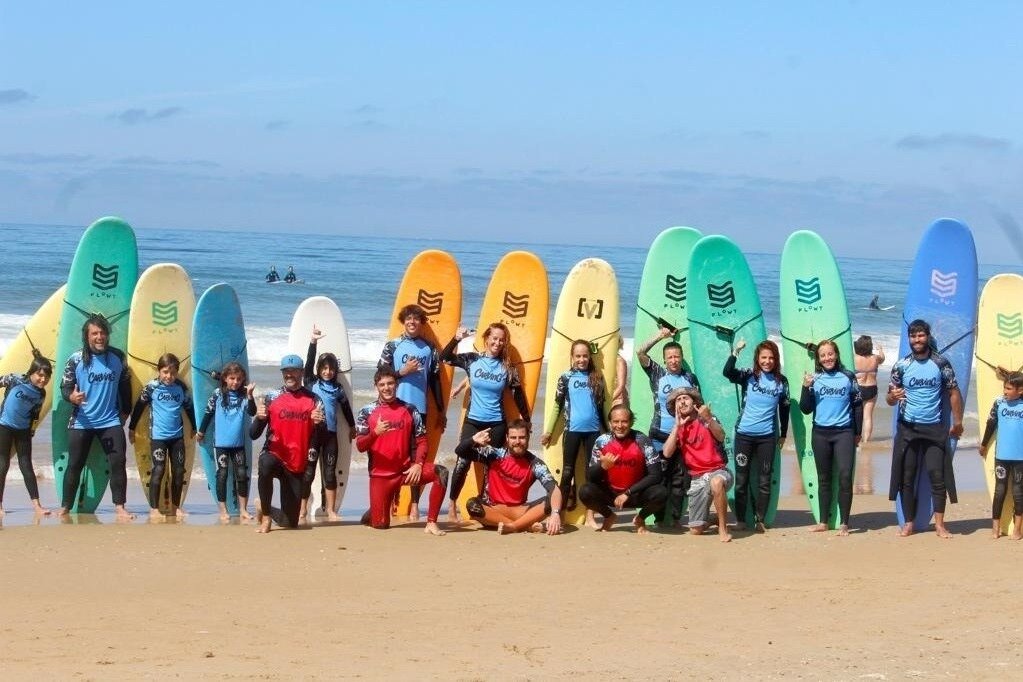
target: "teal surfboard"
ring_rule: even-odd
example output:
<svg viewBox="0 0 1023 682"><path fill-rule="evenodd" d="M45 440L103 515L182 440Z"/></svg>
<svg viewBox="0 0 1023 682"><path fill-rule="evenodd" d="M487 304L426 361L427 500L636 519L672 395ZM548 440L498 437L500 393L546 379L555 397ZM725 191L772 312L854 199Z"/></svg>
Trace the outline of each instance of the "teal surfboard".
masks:
<svg viewBox="0 0 1023 682"><path fill-rule="evenodd" d="M734 434L742 398L741 388L723 376L723 366L738 339L745 339L746 347L738 359L738 367L751 366L753 348L767 337L760 300L748 263L737 245L725 236L714 235L701 238L692 249L688 278L688 316L693 368L700 382L703 398L724 427L729 470L735 471ZM776 451L771 499L765 518L767 524L773 523L777 508L780 473L780 453ZM750 502L745 522L752 525L754 509ZM729 499L733 502L734 488L729 493ZM756 487L751 480L751 490Z"/></svg>
<svg viewBox="0 0 1023 682"><path fill-rule="evenodd" d="M192 329L192 392L197 423L201 423L209 399L220 385L219 372L227 362L234 361L242 365L248 376L247 343L241 308L235 290L227 283L218 283L206 290L197 302ZM216 505L216 494L215 425L212 420L202 442L197 444L197 456L201 462L209 491ZM239 513L234 467L229 465L225 503L231 516ZM248 420L246 416L244 441L250 474L252 473L251 456L251 440L248 436Z"/></svg>
<svg viewBox="0 0 1023 682"><path fill-rule="evenodd" d="M111 327L109 346L126 351L129 307L138 276L138 260L136 239L132 228L120 218L106 217L96 221L85 231L79 243L70 269L57 341L55 376L57 383L70 355L83 347L82 326L89 315L96 313L106 317ZM75 513L94 513L99 504L110 479L109 463L98 441L94 440L81 479L79 489L71 508ZM61 398L59 386L55 386L52 426L52 445L55 482L58 500L62 498L64 477L68 461L68 426L73 406Z"/></svg>
<svg viewBox="0 0 1023 682"><path fill-rule="evenodd" d="M812 231L802 230L793 233L786 241L781 258L779 299L783 353L783 371L789 381L791 404L791 439L795 447L805 493L815 522L819 523L821 518L818 495L818 478L811 443L812 415L803 415L798 408L804 374L813 374L815 370L815 349L820 340L831 339L837 344L841 361L846 368L855 370L852 339L846 296L840 272L831 249L821 237ZM829 527L835 529L839 526L838 497L838 473L836 469L832 482L832 503L829 515Z"/></svg>

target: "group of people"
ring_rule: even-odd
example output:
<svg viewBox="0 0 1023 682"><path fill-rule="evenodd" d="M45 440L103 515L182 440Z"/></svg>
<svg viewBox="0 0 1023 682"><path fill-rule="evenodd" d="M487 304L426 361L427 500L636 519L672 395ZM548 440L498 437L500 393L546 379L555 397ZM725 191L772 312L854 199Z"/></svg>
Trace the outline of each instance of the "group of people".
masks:
<svg viewBox="0 0 1023 682"><path fill-rule="evenodd" d="M100 316L90 317L82 327L82 347L67 360L59 383L63 398L74 406L68 426L68 455L59 514L71 512L91 443L97 439L109 459L111 492L117 516L127 520L124 421L131 441L143 412L150 408L150 513L157 519L167 505L179 516L184 472L184 418L190 421L200 442L213 423L217 500L225 520L228 470L233 467L241 516L246 519L250 479L244 439L266 437L257 461L257 530L268 533L273 523L295 528L305 516L317 467L321 471L327 516L335 521L338 414L345 419L357 449L368 454L369 507L362 521L375 528L389 528L400 487L411 485L414 515L422 489L430 485L425 532L443 536L438 517L447 491L450 521L459 521L457 502L472 462L485 464L479 492L464 505L471 519L504 533L561 529L563 512L585 506L587 526L609 531L624 508L638 509L632 522L637 532L648 533L648 518L675 527L688 506L688 528L696 535L715 529L723 542L732 539L727 519L728 493L734 488L735 527L766 531L775 451L786 439L791 404L777 344L767 339L754 347L751 367L738 366L747 343L740 339L723 363L722 374L741 389L741 409L734 428L734 467L729 467L724 428L701 396L699 379L687 368L681 347L666 327L635 349L654 403L651 424L636 425L619 371L606 410L610 386L595 365L587 340L572 343L569 370L561 374L540 443L550 445L557 421L564 418L562 474L557 480L544 460L530 452L531 412L516 368L509 360L510 332L504 324L493 323L483 332L483 350L458 354L458 343L473 331L462 327L441 350L426 338L427 314L415 304L398 311L403 333L385 344L373 380L377 396L355 414L343 387L336 356L316 351L321 334L314 326L306 358L288 354L281 359L282 385L256 400L243 366L227 363L197 425L187 387L177 378L179 359L169 354L159 359L157 373L132 406L124 353L109 346L109 324ZM902 535L914 533L917 467L925 466L930 481L936 533L948 538L944 517L946 499L957 500L947 439L962 434L962 399L951 364L932 347L928 323L915 319L907 329L912 352L895 364L885 399L899 409L889 497L899 496L906 520ZM870 433L870 414L877 394L876 373L884 352L874 353L869 336L856 341L857 367L847 370L834 340L823 339L815 348L815 371L802 377L798 409L813 417L812 448L818 475L819 522L813 530L827 530L833 497L838 496L838 534L848 534L856 444ZM26 374L0 378L7 391L0 412L0 495L14 445L35 508L44 514L31 468L31 437L53 368L38 356ZM1018 523L1023 512L1023 418L1023 375L1006 379L1005 396L992 409L981 453L997 428L999 436L996 470L1001 472L996 520L1010 480ZM428 458L426 415L436 409L435 428L444 429L446 398L441 392L441 362L466 371L470 396L451 471ZM170 462L169 499L159 499L168 458ZM518 414L506 414L503 398L509 392ZM589 456L585 471L575 470L579 450ZM273 481L279 481L280 504L272 506ZM542 498L528 499L535 482L545 490ZM661 364L648 354L662 340ZM838 490L832 490L832 474L837 471Z"/></svg>
<svg viewBox="0 0 1023 682"><path fill-rule="evenodd" d="M275 265L271 265L265 279L267 283L274 283L282 281L276 269ZM297 280L297 275L295 274L293 266L289 265L286 273L283 279L283 282L288 283L295 283Z"/></svg>

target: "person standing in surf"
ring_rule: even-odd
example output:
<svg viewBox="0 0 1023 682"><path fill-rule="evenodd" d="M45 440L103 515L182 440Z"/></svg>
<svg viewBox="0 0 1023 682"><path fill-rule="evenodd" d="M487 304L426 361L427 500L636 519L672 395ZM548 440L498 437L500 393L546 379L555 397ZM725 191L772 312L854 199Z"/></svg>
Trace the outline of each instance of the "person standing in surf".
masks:
<svg viewBox="0 0 1023 682"><path fill-rule="evenodd" d="M571 511L575 509L578 484L575 475L575 466L580 448L588 457L599 434L608 430L604 415L605 383L602 374L593 362L588 341L580 340L573 341L570 354L571 370L560 375L558 379L551 413L547 415L545 432L541 438L541 445L548 446L552 439L552 433L559 417L564 413L565 427L562 438L563 452L561 480L559 485L566 510ZM586 524L597 528L591 509L587 510Z"/></svg>
<svg viewBox="0 0 1023 682"><path fill-rule="evenodd" d="M50 515L50 510L41 506L37 481L32 462L32 441L40 416L40 412L46 396L45 388L50 381L53 371L51 362L35 351L35 355L25 375L10 374L0 377L0 386L6 390L0 409L0 518L4 517L3 495L13 449L17 452L18 462L26 488L37 516Z"/></svg>
<svg viewBox="0 0 1023 682"><path fill-rule="evenodd" d="M665 343L662 349L663 366L652 359L648 353L659 341L672 337L674 333L671 329L661 326L656 334L637 348L637 360L648 378L653 398L653 413L648 433L652 445L658 456L662 455L665 441L675 425L674 411L666 402L670 392L678 388L686 387L699 389L700 384L695 374L685 369L682 346L673 340ZM685 498L685 468L678 457L662 458L661 463L665 484L669 493L669 499L665 511L671 511L676 521L680 518L682 503ZM661 512L656 520L661 521L665 512Z"/></svg>
<svg viewBox="0 0 1023 682"><path fill-rule="evenodd" d="M1012 539L1019 540L1023 537L1023 464L1023 374L1014 371L1006 377L1003 386L1003 397L996 399L991 408L979 449L979 453L983 458L988 455L991 439L998 433L994 463L995 485L992 507L992 523L993 539L1001 537L1001 515L1006 496L1010 487L1013 501L1013 528Z"/></svg>
<svg viewBox="0 0 1023 682"><path fill-rule="evenodd" d="M528 422L532 419L517 369L509 363L508 348L511 342L509 331L503 323L496 322L489 325L484 334L484 352L455 353L458 343L472 332L467 328L461 326L441 353L441 360L446 363L464 369L469 380L470 402L459 437L459 443L472 438L475 433L490 428L491 443L496 447L503 447L507 425L503 402L505 392L510 391L522 419ZM453 524L458 522L457 500L462 490L471 464L469 460L459 457L454 467L449 494L450 503L448 518Z"/></svg>
<svg viewBox="0 0 1023 682"><path fill-rule="evenodd" d="M766 531L765 517L770 505L775 451L783 447L787 434L790 411L789 388L786 377L782 374L778 347L773 341L765 340L757 345L754 352L754 367L742 369L736 368L737 357L746 346L745 340L740 339L726 361L723 370L723 375L742 389L742 404L735 428L735 490L734 501L737 520L736 529L745 529L746 512L751 499L750 478L752 471L756 478L756 486L752 495L754 507L754 528L759 532Z"/></svg>
<svg viewBox="0 0 1023 682"><path fill-rule="evenodd" d="M673 456L677 449L691 481L688 491L688 502L689 530L696 535L703 535L710 526L709 516L712 505L715 512L719 538L723 542L729 542L733 539L727 528L727 493L735 480L727 465L727 458L723 445L725 438L724 429L708 405L704 404L699 390L694 388L680 388L672 391L668 397L668 402L676 416L676 426L672 430L665 444L665 456Z"/></svg>
<svg viewBox="0 0 1023 682"><path fill-rule="evenodd" d="M158 377L144 386L133 408L128 425L128 436L130 444L135 445L135 429L146 407L151 408L150 431L150 453L152 465L149 484L150 519L154 521L162 521L164 516L160 509L160 494L168 458L171 465L170 489L172 514L178 518L186 516L180 506L184 486L185 464L185 444L182 412L187 417L194 431L196 423L191 395L187 387L178 377L180 362L176 355L167 352L157 360Z"/></svg>
<svg viewBox="0 0 1023 682"><path fill-rule="evenodd" d="M378 399L363 406L356 419L356 445L359 450L368 454L370 508L362 518L362 523L377 529L390 528L391 501L402 485L432 485L424 533L438 536L445 535L437 523L448 477L447 469L441 465L427 462L427 447L426 431L422 416L415 407L397 397L398 375L393 369L386 367L377 370L373 377Z"/></svg>
<svg viewBox="0 0 1023 682"><path fill-rule="evenodd" d="M300 511L300 519L305 519L313 481L319 462L324 491L325 510L329 521L338 521L339 517L335 511L338 483L337 477L338 435L337 413L339 408L349 427L349 438L355 440L355 420L351 404L339 379L340 371L338 359L333 353L325 352L316 357L317 344L323 333L314 325L308 348L304 371L305 385L319 397L324 406L325 421L317 427L316 442L316 458L308 463L304 477L302 501Z"/></svg>
<svg viewBox="0 0 1023 682"><path fill-rule="evenodd" d="M103 315L93 314L84 322L82 329L82 348L69 357L64 368L61 381L61 396L73 406L68 425L68 462L64 480L60 516L66 518L74 505L81 481L81 477L93 440L98 439L107 457L110 468L110 488L117 521L128 521L135 517L125 509L127 490L125 422L131 409L130 379L123 351L109 346L110 325Z"/></svg>
<svg viewBox="0 0 1023 682"><path fill-rule="evenodd" d="M599 436L594 443L587 473L587 483L578 491L579 501L590 510L601 515L604 521L597 531L610 531L617 519L614 509L638 508L633 524L637 533L644 534L649 532L646 526L646 517L663 509L668 497L667 489L662 485L661 457L644 434L632 429L633 415L629 408L621 405L613 408L610 413L610 432Z"/></svg>
<svg viewBox="0 0 1023 682"><path fill-rule="evenodd" d="M889 406L897 406L898 422L894 440L889 495L890 500L895 501L900 493L905 524L900 531L901 536L909 536L915 531L914 520L917 510L916 484L918 467L923 464L930 480L936 534L941 538L950 538L951 534L944 523L946 500L956 503L957 499L949 438L959 438L963 431L963 401L952 364L933 348L930 326L925 320L917 319L909 323L907 331L911 353L896 362L892 369L886 400ZM945 427L947 417L951 417L951 427ZM951 415L945 414L946 399Z"/></svg>
<svg viewBox="0 0 1023 682"><path fill-rule="evenodd" d="M878 392L877 383L877 376L878 370L885 360L885 354L880 344L874 345L871 336L861 335L854 343L856 380L860 388L863 408L862 442L868 443L872 435L874 409L876 405Z"/></svg>
<svg viewBox="0 0 1023 682"><path fill-rule="evenodd" d="M428 411L428 404L431 396L437 412L439 429L443 431L446 427L446 406L440 381L440 360L438 349L423 336L427 320L426 312L420 305L410 304L399 309L397 318L404 328L400 336L385 343L377 365L378 369L388 367L398 374L397 398L415 406L425 420ZM414 521L419 519L420 486L411 486L412 501L408 512L409 518Z"/></svg>
<svg viewBox="0 0 1023 682"><path fill-rule="evenodd" d="M811 441L818 478L819 523L812 527L812 531L823 532L828 528L833 496L832 473L837 465L839 477L838 499L840 519L839 536L849 535L849 521L853 492L853 473L856 445L860 442L863 407L859 388L854 374L842 365L838 346L833 340L825 339L818 344L815 357L815 373L804 376L799 405L804 414L814 414Z"/></svg>
<svg viewBox="0 0 1023 682"><path fill-rule="evenodd" d="M283 382L282 387L266 393L257 405L257 412L250 428L250 437L256 441L266 430L267 434L258 463L257 487L259 496L257 511L258 533L269 533L274 519L281 526L296 528L299 522L304 476L309 462L316 460L316 444L314 438L317 426L325 420L323 404L319 397L302 384L304 364L300 356L292 354L283 357L280 366ZM281 506L279 515L271 508L274 479L279 481Z"/></svg>

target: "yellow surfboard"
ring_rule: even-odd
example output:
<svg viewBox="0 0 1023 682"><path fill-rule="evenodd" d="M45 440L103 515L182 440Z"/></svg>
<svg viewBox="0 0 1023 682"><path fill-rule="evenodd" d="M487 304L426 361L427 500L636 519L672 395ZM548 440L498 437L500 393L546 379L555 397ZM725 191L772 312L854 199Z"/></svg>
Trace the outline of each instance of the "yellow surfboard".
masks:
<svg viewBox="0 0 1023 682"><path fill-rule="evenodd" d="M491 323L503 323L509 330L511 343L508 347L508 360L518 371L527 403L532 413L539 383L546 340L549 308L549 287L546 269L539 257L527 251L513 251L504 256L494 270L482 304L474 346L478 351L484 347L484 332ZM458 500L463 519L469 518L466 508L466 500L479 495L484 474L482 465L477 463L472 466ZM510 392L506 390L504 396L504 415L510 421L521 416ZM470 402L467 394L463 400L461 419L463 422Z"/></svg>
<svg viewBox="0 0 1023 682"><path fill-rule="evenodd" d="M615 273L610 264L600 258L584 259L574 266L567 276L556 305L548 355L548 365L545 386L545 414L552 414L558 377L570 368L570 352L572 341L582 339L590 343L593 361L602 373L605 381L605 394L610 396L616 371L616 362L621 343L619 320L619 292ZM563 463L563 435L565 420L559 419L548 446L544 448L544 458L556 479L560 481ZM563 516L565 524L580 525L585 517L585 507L578 501L573 509L564 511ZM578 453L575 472L577 490L584 482L590 453ZM604 407L609 410L611 401L607 400Z"/></svg>
<svg viewBox="0 0 1023 682"><path fill-rule="evenodd" d="M191 332L195 308L195 298L190 278L182 267L175 264L164 263L150 266L138 279L130 307L127 349L133 405L145 384L157 377L157 364L160 357L167 353L174 353L180 360L178 379L190 387L191 367ZM134 449L141 484L147 500L152 466L150 451L150 433L151 409L147 408L136 427ZM194 433L187 418L183 416L185 439L185 477L181 501L183 505L189 487L194 459ZM171 471L167 461L158 507L166 514L171 510L169 482Z"/></svg>
<svg viewBox="0 0 1023 682"><path fill-rule="evenodd" d="M994 401L1003 395L1004 374L999 370L1023 371L1023 276L1016 274L998 274L990 279L983 288L979 303L975 352L976 360L977 411L979 426L978 444L983 435L987 419ZM997 450L997 433L989 445L988 454L983 460L986 484L993 499L995 481L994 462ZM1001 514L1002 532L1008 532L1013 516L1013 499L1009 490Z"/></svg>
<svg viewBox="0 0 1023 682"><path fill-rule="evenodd" d="M46 396L40 411L40 423L49 411L55 390L59 391L60 377L64 368L58 364L55 358L57 333L63 308L63 302L66 285L62 286L48 298L30 319L0 359L0 375L15 374L24 374L33 360L33 350L37 351L53 365L54 374L46 388Z"/></svg>
<svg viewBox="0 0 1023 682"><path fill-rule="evenodd" d="M389 327L389 339L397 338L403 331L403 323L397 319L398 312L407 304L417 304L427 312L427 323L421 335L439 351L456 333L461 317L462 297L460 271L457 263L451 254L440 250L425 250L414 257L408 266L397 293ZM441 415L432 397L428 396L426 422L429 447L427 460L432 462L436 456L443 432L439 424ZM440 363L440 380L443 405L447 406L452 383L453 367ZM411 502L410 487L404 486L401 490L398 506L399 516L407 516Z"/></svg>

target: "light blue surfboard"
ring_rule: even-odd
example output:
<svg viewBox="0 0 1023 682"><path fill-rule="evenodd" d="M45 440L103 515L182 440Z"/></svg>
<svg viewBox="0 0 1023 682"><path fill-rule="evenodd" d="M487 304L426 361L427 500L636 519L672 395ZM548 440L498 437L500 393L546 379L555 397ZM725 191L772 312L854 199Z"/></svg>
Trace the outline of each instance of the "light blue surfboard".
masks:
<svg viewBox="0 0 1023 682"><path fill-rule="evenodd" d="M932 336L940 353L948 359L954 368L958 384L965 404L970 382L978 303L978 273L975 243L970 228L957 220L939 219L928 228L921 239L911 273L903 313L899 354L900 358L909 354L908 323L916 319L922 319L930 324ZM929 479L922 462L918 465L917 492L918 504L914 524L915 531L926 529L934 512ZM894 503L899 525L905 524L900 498ZM898 409L893 418L893 435L897 430ZM950 447L953 455L958 441L950 438ZM948 423L949 412L946 404L943 417ZM883 392L887 387L878 387Z"/></svg>
<svg viewBox="0 0 1023 682"><path fill-rule="evenodd" d="M206 290L197 302L192 330L192 389L196 418L201 423L208 399L220 385L219 372L226 363L232 361L240 363L248 375L247 344L241 308L235 290L228 284L218 283ZM202 443L197 443L197 456L201 462L212 499L216 504L215 424L211 421ZM229 465L226 502L229 513L236 516L239 512L233 464ZM252 468L251 441L248 436L248 418L246 417L244 441L251 479L256 477Z"/></svg>

